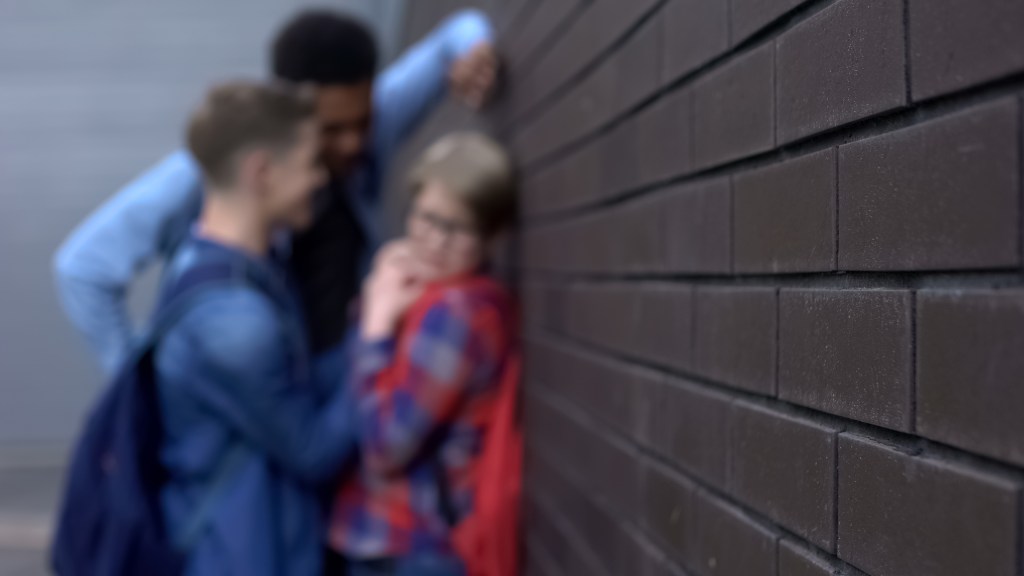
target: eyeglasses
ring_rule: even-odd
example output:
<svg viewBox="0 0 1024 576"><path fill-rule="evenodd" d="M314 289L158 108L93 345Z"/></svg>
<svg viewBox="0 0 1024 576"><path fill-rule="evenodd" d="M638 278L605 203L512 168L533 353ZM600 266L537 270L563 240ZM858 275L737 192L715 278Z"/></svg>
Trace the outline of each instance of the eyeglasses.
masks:
<svg viewBox="0 0 1024 576"><path fill-rule="evenodd" d="M443 235L445 239L469 241L479 239L480 233L477 227L471 224L444 217L428 211L418 210L413 210L410 215L414 221L427 226L436 232Z"/></svg>

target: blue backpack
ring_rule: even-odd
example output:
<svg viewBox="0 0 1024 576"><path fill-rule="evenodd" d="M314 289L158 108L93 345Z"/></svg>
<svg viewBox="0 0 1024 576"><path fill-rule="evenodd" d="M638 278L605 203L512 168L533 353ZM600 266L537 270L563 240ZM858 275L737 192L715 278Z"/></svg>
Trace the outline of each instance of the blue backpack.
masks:
<svg viewBox="0 0 1024 576"><path fill-rule="evenodd" d="M253 281L250 275L240 275L238 268L227 263L216 263L188 270L162 293L152 330L110 385L93 410L76 447L70 464L51 555L52 569L61 576L180 576L184 570L185 551L192 547L205 526L212 506L226 482L240 465L243 453L240 447L229 449L218 465L211 487L180 534L167 535L159 499L167 474L160 458L163 436L154 365L154 351L159 340L196 302L198 297L212 288Z"/></svg>

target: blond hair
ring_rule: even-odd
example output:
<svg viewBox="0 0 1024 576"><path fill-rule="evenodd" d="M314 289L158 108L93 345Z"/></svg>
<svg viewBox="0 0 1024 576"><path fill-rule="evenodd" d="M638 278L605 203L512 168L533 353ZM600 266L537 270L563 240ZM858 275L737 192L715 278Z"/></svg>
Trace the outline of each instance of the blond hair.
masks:
<svg viewBox="0 0 1024 576"><path fill-rule="evenodd" d="M297 140L299 126L315 117L315 101L311 92L289 84L238 81L219 85L212 89L190 119L187 131L187 144L189 150L201 168L207 180L215 186L230 186L235 179L236 161L240 153L255 147L265 147L275 151L282 151L292 146Z"/></svg>
<svg viewBox="0 0 1024 576"><path fill-rule="evenodd" d="M436 141L422 154L411 172L410 182L413 198L427 184L433 182L441 185L466 206L473 215L480 233L485 237L490 237L499 232L514 219L516 206L516 188L513 162L504 147L488 136L477 132L461 132L447 135Z"/></svg>

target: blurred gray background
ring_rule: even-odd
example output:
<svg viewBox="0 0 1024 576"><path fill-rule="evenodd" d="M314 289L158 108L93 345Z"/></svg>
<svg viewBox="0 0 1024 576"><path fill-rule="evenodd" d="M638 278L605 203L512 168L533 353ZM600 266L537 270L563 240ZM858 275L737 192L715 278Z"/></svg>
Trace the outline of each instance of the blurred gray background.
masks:
<svg viewBox="0 0 1024 576"><path fill-rule="evenodd" d="M60 477L59 467L88 404L102 383L83 341L74 333L58 309L50 269L51 255L76 223L132 177L179 145L185 116L212 81L232 77L262 77L270 37L286 17L310 3L293 0L0 0L0 353L0 576L41 575L41 547ZM363 16L378 32L385 61L393 57L399 44L404 0L321 0L314 5L347 8ZM146 308L144 288L135 308Z"/></svg>

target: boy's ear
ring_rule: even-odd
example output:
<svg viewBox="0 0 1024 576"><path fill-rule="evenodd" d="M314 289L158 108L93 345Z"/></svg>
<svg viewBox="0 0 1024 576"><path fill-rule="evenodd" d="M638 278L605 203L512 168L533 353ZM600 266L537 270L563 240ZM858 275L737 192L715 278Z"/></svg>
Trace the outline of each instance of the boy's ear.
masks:
<svg viewBox="0 0 1024 576"><path fill-rule="evenodd" d="M243 152L238 159L238 181L244 188L257 191L262 194L267 187L272 164L272 157L270 151L260 149Z"/></svg>

